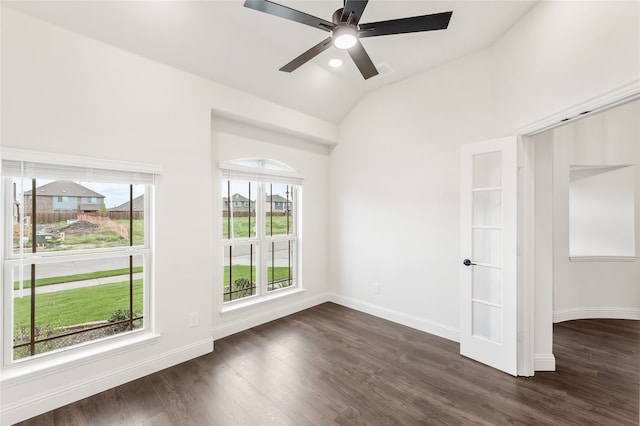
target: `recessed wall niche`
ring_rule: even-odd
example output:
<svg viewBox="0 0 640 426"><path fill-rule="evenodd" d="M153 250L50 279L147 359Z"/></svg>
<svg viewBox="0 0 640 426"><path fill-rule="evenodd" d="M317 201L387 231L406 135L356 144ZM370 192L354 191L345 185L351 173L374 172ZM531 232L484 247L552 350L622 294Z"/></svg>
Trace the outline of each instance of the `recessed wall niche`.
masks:
<svg viewBox="0 0 640 426"><path fill-rule="evenodd" d="M588 257L630 257L636 255L635 238L635 170L633 165L570 165L569 204L569 250L571 258Z"/></svg>

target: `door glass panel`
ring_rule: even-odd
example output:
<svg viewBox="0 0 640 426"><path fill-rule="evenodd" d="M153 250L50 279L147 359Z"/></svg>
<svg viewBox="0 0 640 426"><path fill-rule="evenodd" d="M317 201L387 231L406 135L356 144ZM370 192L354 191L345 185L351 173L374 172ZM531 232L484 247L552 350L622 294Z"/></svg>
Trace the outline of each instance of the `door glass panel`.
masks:
<svg viewBox="0 0 640 426"><path fill-rule="evenodd" d="M497 343L501 343L501 330L502 326L501 309L481 303L473 302L473 334L476 336L482 337Z"/></svg>
<svg viewBox="0 0 640 426"><path fill-rule="evenodd" d="M501 151L483 154L478 154L473 156L473 188L501 187Z"/></svg>
<svg viewBox="0 0 640 426"><path fill-rule="evenodd" d="M501 190L482 191L475 191L473 194L473 225L490 226L501 226Z"/></svg>
<svg viewBox="0 0 640 426"><path fill-rule="evenodd" d="M473 245L473 251L472 258L475 263L483 263L497 266L501 266L501 262L502 246L501 242L502 234L502 230L492 229L474 228L472 231Z"/></svg>
<svg viewBox="0 0 640 426"><path fill-rule="evenodd" d="M502 302L502 269L484 267L484 266L476 265L473 269L473 298L479 300L488 302L500 305Z"/></svg>

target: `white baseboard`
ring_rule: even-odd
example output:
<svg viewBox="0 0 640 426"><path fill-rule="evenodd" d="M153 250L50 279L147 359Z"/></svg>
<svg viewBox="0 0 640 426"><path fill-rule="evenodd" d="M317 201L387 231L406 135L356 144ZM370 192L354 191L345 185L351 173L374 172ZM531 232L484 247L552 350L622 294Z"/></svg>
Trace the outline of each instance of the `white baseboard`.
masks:
<svg viewBox="0 0 640 426"><path fill-rule="evenodd" d="M328 293L324 293L314 297L304 299L298 302L279 307L257 314L253 314L234 321L231 316L225 316L225 322L221 325L213 329L212 335L215 340L264 324L271 321L278 319L329 301Z"/></svg>
<svg viewBox="0 0 640 426"><path fill-rule="evenodd" d="M331 293L328 301L353 309L373 315L390 321L432 334L452 341L459 342L460 329L435 322L389 309L365 302Z"/></svg>
<svg viewBox="0 0 640 426"><path fill-rule="evenodd" d="M555 356L552 354L534 354L534 371L556 371L556 365Z"/></svg>
<svg viewBox="0 0 640 426"><path fill-rule="evenodd" d="M640 309L609 307L587 307L583 308L573 308L554 310L553 315L553 322L556 323L572 320L583 319L619 319L640 320Z"/></svg>
<svg viewBox="0 0 640 426"><path fill-rule="evenodd" d="M44 392L34 389L34 395L13 404L3 405L0 414L0 424L13 424L112 388L211 352L213 348L213 342L211 338L207 338L198 342L167 352L151 357L142 359L132 364L104 372L55 388L48 388Z"/></svg>

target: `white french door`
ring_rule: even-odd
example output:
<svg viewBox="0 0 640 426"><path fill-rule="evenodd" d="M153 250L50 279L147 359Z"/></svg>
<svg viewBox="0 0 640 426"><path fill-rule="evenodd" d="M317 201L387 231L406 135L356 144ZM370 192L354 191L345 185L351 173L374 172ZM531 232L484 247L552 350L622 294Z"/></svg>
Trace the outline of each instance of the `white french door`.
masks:
<svg viewBox="0 0 640 426"><path fill-rule="evenodd" d="M515 136L466 145L461 148L461 275L460 290L461 300L460 351L463 355L513 375L517 375L517 140Z"/></svg>

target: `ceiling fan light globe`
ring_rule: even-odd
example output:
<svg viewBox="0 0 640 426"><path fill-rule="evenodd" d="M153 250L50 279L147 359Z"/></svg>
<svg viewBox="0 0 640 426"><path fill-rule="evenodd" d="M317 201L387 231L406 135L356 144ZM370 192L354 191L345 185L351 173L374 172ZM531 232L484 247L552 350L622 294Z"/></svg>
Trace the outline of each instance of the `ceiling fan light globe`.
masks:
<svg viewBox="0 0 640 426"><path fill-rule="evenodd" d="M355 29L350 27L339 27L333 32L332 37L334 46L340 49L348 49L356 45L357 39L357 33Z"/></svg>

